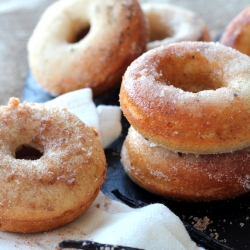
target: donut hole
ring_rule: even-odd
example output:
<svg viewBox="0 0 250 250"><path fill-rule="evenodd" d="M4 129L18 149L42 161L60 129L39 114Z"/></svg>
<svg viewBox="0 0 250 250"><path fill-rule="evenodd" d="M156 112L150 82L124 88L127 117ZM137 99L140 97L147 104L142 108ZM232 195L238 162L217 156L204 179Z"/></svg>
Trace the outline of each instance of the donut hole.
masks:
<svg viewBox="0 0 250 250"><path fill-rule="evenodd" d="M159 26L155 27L153 31L151 28L150 33L150 39L149 37L150 42L164 40L164 39L169 37L173 37L173 32L170 28L166 29L166 27L163 29L160 28L160 24Z"/></svg>
<svg viewBox="0 0 250 250"><path fill-rule="evenodd" d="M172 26L168 26L168 24L169 22L160 17L155 13L148 13L148 17L150 33L150 37L149 38L150 42L161 40L162 40L169 37L173 37L174 36L174 32L173 28L170 27Z"/></svg>
<svg viewBox="0 0 250 250"><path fill-rule="evenodd" d="M160 81L165 83L167 85L172 85L175 87L187 92L197 93L201 91L208 90L215 90L222 87L226 87L227 85L226 81L223 78L223 72L222 67L215 62L210 62L205 58L200 55L191 54L191 55L179 57L180 56L169 58L159 66L158 72L161 72L161 77ZM162 65L166 66L162 69Z"/></svg>
<svg viewBox="0 0 250 250"><path fill-rule="evenodd" d="M27 145L22 145L18 147L15 152L15 158L17 159L34 160L40 159L43 155L44 154L37 149L31 146Z"/></svg>
<svg viewBox="0 0 250 250"><path fill-rule="evenodd" d="M77 43L79 42L86 37L89 32L91 27L90 24L86 24L83 26L81 26L76 29L75 27L75 29L70 35L68 39L68 43L75 44L73 43Z"/></svg>

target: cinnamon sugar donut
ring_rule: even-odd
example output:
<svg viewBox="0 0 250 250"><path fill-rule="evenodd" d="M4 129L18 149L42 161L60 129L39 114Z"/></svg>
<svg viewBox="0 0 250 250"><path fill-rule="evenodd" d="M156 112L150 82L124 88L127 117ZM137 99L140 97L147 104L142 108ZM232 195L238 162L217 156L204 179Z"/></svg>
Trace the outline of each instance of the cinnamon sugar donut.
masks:
<svg viewBox="0 0 250 250"><path fill-rule="evenodd" d="M150 29L150 40L147 44L147 50L153 49L162 45L167 45L171 43L183 41L210 41L210 35L207 26L203 20L195 13L187 9L182 8L172 5L164 3L142 3L141 7L148 20Z"/></svg>
<svg viewBox="0 0 250 250"><path fill-rule="evenodd" d="M220 40L221 43L227 46L234 48L247 55L250 56L250 6L246 8L241 12L229 23L224 32Z"/></svg>
<svg viewBox="0 0 250 250"><path fill-rule="evenodd" d="M24 102L20 104L18 99L12 98L7 106L0 106L0 210L0 230L6 231L31 233L52 230L73 220L84 212L92 203L98 193L106 175L106 162L104 153L96 133L82 122L79 118L65 110L60 109L43 104L28 103Z"/></svg>
<svg viewBox="0 0 250 250"><path fill-rule="evenodd" d="M146 138L173 151L187 153L202 154L225 153L241 149L250 145L250 131L249 127L250 121L250 58L242 53L218 43L208 42L182 42L156 48L145 53L133 62L128 68L124 76L120 92L120 105L125 116L133 127Z"/></svg>
<svg viewBox="0 0 250 250"><path fill-rule="evenodd" d="M50 6L45 12L38 23L28 43L28 51L29 65L32 73L37 82L47 91L54 96L60 95L67 92L87 87L92 88L94 96L100 95L120 83L127 66L136 58L145 51L146 43L148 40L148 26L144 15L137 1L133 0L59 0Z"/></svg>
<svg viewBox="0 0 250 250"><path fill-rule="evenodd" d="M151 192L169 198L191 201L204 201L219 200L228 198L232 198L250 191L250 147L232 153L205 155L200 155L176 153L168 150L147 140L131 126L122 148L121 156L123 165L126 172L134 182Z"/></svg>

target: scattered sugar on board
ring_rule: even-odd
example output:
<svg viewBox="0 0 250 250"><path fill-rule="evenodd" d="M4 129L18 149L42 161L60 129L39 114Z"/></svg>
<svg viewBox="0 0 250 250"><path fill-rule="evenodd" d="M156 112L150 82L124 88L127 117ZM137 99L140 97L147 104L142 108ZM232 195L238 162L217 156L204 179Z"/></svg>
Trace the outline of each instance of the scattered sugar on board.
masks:
<svg viewBox="0 0 250 250"><path fill-rule="evenodd" d="M190 218L194 220L192 223L195 228L203 232L205 232L207 229L209 225L213 223L213 221L212 221L206 216L202 218L201 218L190 216ZM217 230L215 229L209 229L209 233L210 237L215 238L213 239L219 240L219 233L215 231ZM220 242L226 242L226 239L222 239L224 240L220 240Z"/></svg>

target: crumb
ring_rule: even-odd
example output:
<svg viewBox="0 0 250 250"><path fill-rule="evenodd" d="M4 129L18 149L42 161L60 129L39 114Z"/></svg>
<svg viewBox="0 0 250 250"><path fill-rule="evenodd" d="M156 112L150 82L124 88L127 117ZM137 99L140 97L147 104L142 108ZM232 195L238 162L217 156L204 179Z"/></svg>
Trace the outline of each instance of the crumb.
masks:
<svg viewBox="0 0 250 250"><path fill-rule="evenodd" d="M218 239L219 235L216 231L215 233L212 233L209 235L215 239Z"/></svg>
<svg viewBox="0 0 250 250"><path fill-rule="evenodd" d="M115 152L114 150L112 153L113 156L119 156L120 154L120 152L118 151Z"/></svg>
<svg viewBox="0 0 250 250"><path fill-rule="evenodd" d="M203 219L201 218L195 217L193 218L196 223L194 225L195 228L201 231L205 231L206 230L208 225L212 223L212 221L210 221L210 220L206 215Z"/></svg>
<svg viewBox="0 0 250 250"><path fill-rule="evenodd" d="M9 99L8 106L10 106L12 108L16 107L20 104L20 100L18 98L12 97Z"/></svg>
<svg viewBox="0 0 250 250"><path fill-rule="evenodd" d="M225 239L219 241L222 242L226 243L228 241Z"/></svg>
<svg viewBox="0 0 250 250"><path fill-rule="evenodd" d="M240 226L243 227L244 225L244 223L240 223Z"/></svg>
<svg viewBox="0 0 250 250"><path fill-rule="evenodd" d="M109 208L110 202L105 202L104 206L107 210Z"/></svg>

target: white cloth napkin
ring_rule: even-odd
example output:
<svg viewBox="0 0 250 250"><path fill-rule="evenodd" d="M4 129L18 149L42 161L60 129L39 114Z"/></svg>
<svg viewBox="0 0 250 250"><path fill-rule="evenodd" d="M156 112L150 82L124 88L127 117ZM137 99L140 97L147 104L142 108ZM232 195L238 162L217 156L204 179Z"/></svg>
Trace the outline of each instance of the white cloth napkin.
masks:
<svg viewBox="0 0 250 250"><path fill-rule="evenodd" d="M24 234L0 232L0 249L17 250L59 250L59 242L66 240L90 240L108 244L135 247L148 250L196 250L201 249L191 239L179 218L169 210L166 206L159 204L150 205L143 208L135 209L129 207L121 203L110 199L100 192L91 207L81 216L74 221L58 229L46 233ZM106 147L118 137L121 131L121 112L119 107L101 105L96 108L92 100L92 93L90 89L86 89L65 94L47 103L49 105L54 105L65 108L74 113L87 124L94 127L98 131L103 147Z"/></svg>
<svg viewBox="0 0 250 250"><path fill-rule="evenodd" d="M114 141L120 136L122 128L121 121L121 112L120 107L116 106L106 105L100 105L96 107L93 101L92 89L88 88L78 90L67 93L47 102L48 105L56 106L62 108L66 108L69 112L73 113L79 117L84 123L91 127L94 127L98 134L103 148L106 148Z"/></svg>

